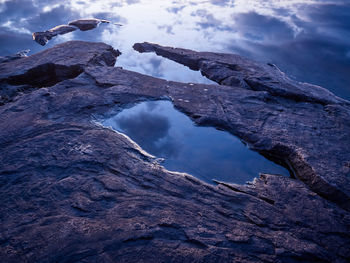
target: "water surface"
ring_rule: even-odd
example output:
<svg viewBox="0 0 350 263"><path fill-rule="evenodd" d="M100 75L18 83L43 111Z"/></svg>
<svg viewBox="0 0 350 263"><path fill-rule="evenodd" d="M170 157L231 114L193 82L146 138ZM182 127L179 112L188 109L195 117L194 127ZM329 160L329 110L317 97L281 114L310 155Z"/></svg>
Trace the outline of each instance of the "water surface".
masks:
<svg viewBox="0 0 350 263"><path fill-rule="evenodd" d="M185 115L175 109L170 101L149 101L138 104L132 108L126 109L115 115L102 121L103 126L112 128L127 135L149 153L159 158L165 159L162 164L169 170L189 173L209 183L213 183L212 179L222 181L242 184L253 179L260 173L265 173L280 174L289 176L288 171L282 167L269 161L257 153L250 150L238 139L234 136L226 132L210 127L198 127Z"/></svg>
<svg viewBox="0 0 350 263"><path fill-rule="evenodd" d="M290 0L286 1L276 0L191 0L187 1L179 0L166 1L162 0L106 0L102 1L82 0L12 0L8 1L0 0L0 55L7 55L28 48L36 52L65 41L74 39L105 42L124 53L118 60L117 65L132 70L171 80L189 82L208 82L198 72L194 72L152 54L139 54L131 49L134 43L146 41L203 51L234 52L259 61L274 63L286 73L299 80L321 85L344 98L350 99L350 0ZM95 30L83 32L78 31L55 38L43 48L32 40L31 32L42 31L75 19L94 17L122 23L123 27L103 24Z"/></svg>
<svg viewBox="0 0 350 263"><path fill-rule="evenodd" d="M0 56L12 54L25 49L31 49L31 54L41 51L68 40L100 41L111 45L123 53L118 59L116 65L126 69L170 80L185 82L212 83L198 73L154 54L140 54L132 49L133 43L146 41L160 44L197 50L239 54L258 61L274 63L282 70L295 79L321 85L343 98L350 99L350 1L334 0L195 0L174 0L170 1L158 0L106 0L102 1L82 0L0 0ZM282 173L277 166L269 162L255 152L248 151L241 142L231 135L210 128L196 127L184 116L173 110L169 103L155 105L146 103L124 112L117 116L116 122L110 119L111 125L115 123L146 150L157 156L166 158L165 166L171 170L184 171L194 174L206 181L215 178L226 181L244 182L253 178L259 172ZM32 40L31 32L43 31L61 24L66 24L73 19L95 17L123 24L122 28L111 24L102 24L96 29L84 32L78 31L56 37L43 47ZM157 132L148 130L149 124L162 125ZM153 107L162 108L163 112L149 110ZM148 132L146 138L136 131ZM214 142L213 146L205 144L210 141Z"/></svg>

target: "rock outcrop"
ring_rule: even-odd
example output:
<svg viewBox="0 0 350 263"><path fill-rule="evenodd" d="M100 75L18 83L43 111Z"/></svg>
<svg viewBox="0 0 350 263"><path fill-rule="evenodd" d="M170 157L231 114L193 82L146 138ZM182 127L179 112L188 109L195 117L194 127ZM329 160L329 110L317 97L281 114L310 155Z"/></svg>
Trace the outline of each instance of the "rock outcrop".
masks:
<svg viewBox="0 0 350 263"><path fill-rule="evenodd" d="M75 31L77 28L73 26L65 25L60 25L53 28L43 32L35 32L32 34L33 40L34 40L38 43L43 46L47 44L47 42L57 35L61 35L69 33Z"/></svg>
<svg viewBox="0 0 350 263"><path fill-rule="evenodd" d="M0 63L0 105L6 102L10 101L20 93L25 93L41 87L50 86L63 80L76 77L83 72L85 67L92 66L113 66L116 61L116 57L120 55L120 52L105 44L101 43L90 43L79 41L74 41L69 44L58 45L53 49L49 49L29 57L19 57L10 63Z"/></svg>
<svg viewBox="0 0 350 263"><path fill-rule="evenodd" d="M149 43L137 43L133 47L140 52L152 52L180 63L194 70L200 70L203 75L220 84L233 87L230 96L223 97L226 114L219 113L215 116L223 126L246 142L254 149L289 168L297 178L306 183L312 190L350 210L350 115L350 102L337 97L329 91L321 87L305 83L301 83L290 79L274 65L257 63L233 54L224 54L205 52L196 52L189 50L161 46ZM233 107L244 107L237 99L237 94L244 90L255 91L253 94L262 96L261 100L252 102L251 109L255 109L260 112L250 114L242 113L237 116L237 108L231 113ZM200 124L202 120L195 120ZM205 114L205 117L213 117Z"/></svg>
<svg viewBox="0 0 350 263"><path fill-rule="evenodd" d="M96 19L92 18L90 19L80 19L69 22L69 24L68 25L77 27L78 28L82 31L86 31L91 30L97 27L99 24L104 23L110 23L110 21L100 19Z"/></svg>
<svg viewBox="0 0 350 263"><path fill-rule="evenodd" d="M51 29L41 32L34 32L32 35L34 40L38 43L43 46L47 44L47 42L57 35L61 35L69 33L79 29L82 31L86 31L91 30L97 27L99 24L104 23L110 23L110 21L101 19L89 18L91 19L80 19L69 22L68 25L59 25ZM120 26L121 26L121 24L115 23L113 24Z"/></svg>
<svg viewBox="0 0 350 263"><path fill-rule="evenodd" d="M1 89L15 90L22 86L23 92L15 92L0 105L0 198L2 205L0 209L0 257L3 262L328 262L347 262L350 258L349 170L350 104L319 87L293 82L272 66L269 72L261 65L236 56L236 60L230 60L228 55L169 49L168 57L187 65L196 58L208 67L190 66L200 70L213 80L220 80L219 74L226 74L233 68L232 82L221 85L210 85L172 82L113 67L119 52L106 44L71 41L31 56L0 64ZM237 185L220 182L215 186L206 184L190 175L167 171L154 159L124 135L99 126L96 121L113 110L118 110L140 101L170 99L175 107L191 117L197 124L214 126L228 131L245 141L251 148L289 168L296 178L264 174L247 185ZM54 66L54 82L45 70L47 64ZM268 73L272 80L261 77ZM248 75L253 81L245 81Z"/></svg>

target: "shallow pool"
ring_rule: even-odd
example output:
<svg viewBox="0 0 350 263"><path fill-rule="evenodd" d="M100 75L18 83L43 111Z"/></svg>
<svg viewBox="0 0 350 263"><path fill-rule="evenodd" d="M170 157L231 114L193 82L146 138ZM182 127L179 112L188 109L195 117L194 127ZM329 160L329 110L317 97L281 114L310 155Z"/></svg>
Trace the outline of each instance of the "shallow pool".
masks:
<svg viewBox="0 0 350 263"><path fill-rule="evenodd" d="M149 153L159 158L164 158L163 165L169 170L189 173L209 183L213 183L212 179L222 181L242 184L253 179L260 173L267 173L280 174L289 176L289 172L284 168L266 159L258 153L248 149L241 141L234 136L226 132L210 127L201 127L197 126L184 114L175 109L170 101L148 101L140 103L129 109L125 109L117 114L106 119L101 122L103 126L112 128L127 135Z"/></svg>

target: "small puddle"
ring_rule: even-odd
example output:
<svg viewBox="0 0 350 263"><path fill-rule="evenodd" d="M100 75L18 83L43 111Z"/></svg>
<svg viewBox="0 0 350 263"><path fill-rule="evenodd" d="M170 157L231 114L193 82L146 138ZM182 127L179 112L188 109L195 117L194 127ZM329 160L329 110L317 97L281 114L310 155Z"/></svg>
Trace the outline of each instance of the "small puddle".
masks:
<svg viewBox="0 0 350 263"><path fill-rule="evenodd" d="M213 183L212 179L241 184L254 179L260 173L265 173L280 174L289 176L289 172L284 168L266 159L256 152L250 150L238 139L232 135L226 132L220 131L212 127L201 127L197 126L184 114L175 109L170 101L148 101L140 103L129 109L125 109L117 114L100 122L103 126L112 128L127 135L149 153L159 158L164 158L163 166L169 170L189 173L196 177L209 183Z"/></svg>
<svg viewBox="0 0 350 263"><path fill-rule="evenodd" d="M161 78L170 81L174 81L184 83L197 83L210 84L217 85L217 83L203 76L200 71L191 70L187 67L181 64L168 59L157 55L153 53L139 53L132 49L132 51L126 51L124 55L119 56L116 63L115 67L121 67L128 70L133 71L152 76L157 78Z"/></svg>

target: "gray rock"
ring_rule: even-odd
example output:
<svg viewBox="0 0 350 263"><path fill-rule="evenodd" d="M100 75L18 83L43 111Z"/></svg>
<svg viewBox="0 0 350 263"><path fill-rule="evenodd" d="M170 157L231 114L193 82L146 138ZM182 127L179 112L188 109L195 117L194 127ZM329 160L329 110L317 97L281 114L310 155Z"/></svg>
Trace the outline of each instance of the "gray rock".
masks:
<svg viewBox="0 0 350 263"><path fill-rule="evenodd" d="M79 29L82 31L86 31L91 30L97 27L99 24L104 23L110 23L110 21L99 19L92 18L90 19L80 19L72 21L67 25L60 25L46 31L42 32L36 32L32 34L34 40L38 43L43 46L46 45L49 40L58 35L66 34L76 30ZM115 23L112 24L116 25L121 26L121 24Z"/></svg>
<svg viewBox="0 0 350 263"><path fill-rule="evenodd" d="M90 19L80 19L69 22L69 23L70 26L74 26L78 28L82 31L86 31L89 30L96 28L100 23L110 23L110 21L99 19L92 18Z"/></svg>
<svg viewBox="0 0 350 263"><path fill-rule="evenodd" d="M281 163L292 171L296 177L304 182L315 192L339 204L346 209L350 209L350 148L350 102L335 96L329 91L321 87L305 83L301 83L290 79L274 65L264 65L233 54L225 54L206 52L197 52L189 50L162 46L145 42L135 44L134 48L140 52L155 52L160 55L185 65L194 70L200 70L203 75L220 84L232 86L230 95L224 96L220 100L222 111L215 113L204 112L204 120L195 120L200 123L214 118L229 131L236 135L249 144L251 148L276 161ZM248 91L254 91L252 97L261 96L258 101L252 100L253 105L242 103L240 93L244 94Z"/></svg>
<svg viewBox="0 0 350 263"><path fill-rule="evenodd" d="M39 87L50 86L65 79L74 78L83 72L85 67L90 66L113 66L116 61L116 57L120 55L120 52L105 44L101 43L90 43L79 41L73 41L69 45L65 44L58 45L53 49L49 49L44 51L22 59L0 64L0 104L6 101L10 101L20 92L30 91Z"/></svg>
<svg viewBox="0 0 350 263"><path fill-rule="evenodd" d="M121 109L143 100L170 99L176 108L184 112L200 125L209 125L225 129L247 141L250 146L267 156L286 165L285 157L297 172L297 178L303 178L301 173L311 170L319 176L321 165L336 178L343 178L347 171L338 169L348 155L349 111L347 103L335 97L333 104L323 105L313 100L297 101L263 91L220 85L189 84L167 81L114 67L112 62L120 54L105 44L71 41L29 57L4 63L0 71L2 84L14 87L27 85L33 88L30 92L18 95L0 106L0 219L0 257L3 262L347 262L350 258L350 214L345 203L324 198L315 192L308 182L280 176L263 174L248 185L236 185L218 182L216 186L206 184L190 175L168 171L124 135L97 125L95 120L117 108ZM39 75L25 78L18 77L50 61L55 65L80 65L81 74L62 74L60 79L49 85L43 85ZM321 146L329 152L317 153ZM89 50L84 57L78 50ZM350 186L345 179L343 189ZM335 191L343 192L337 185Z"/></svg>
<svg viewBox="0 0 350 263"><path fill-rule="evenodd" d="M32 34L33 38L36 42L43 46L47 44L47 42L53 38L53 37L71 32L76 30L77 28L72 26L66 25L60 25L53 28L43 32L36 32Z"/></svg>
<svg viewBox="0 0 350 263"><path fill-rule="evenodd" d="M27 50L23 50L19 52L15 53L17 54L6 56L0 56L0 63L3 63L18 59L22 58L27 57L27 55L30 51L28 48Z"/></svg>

